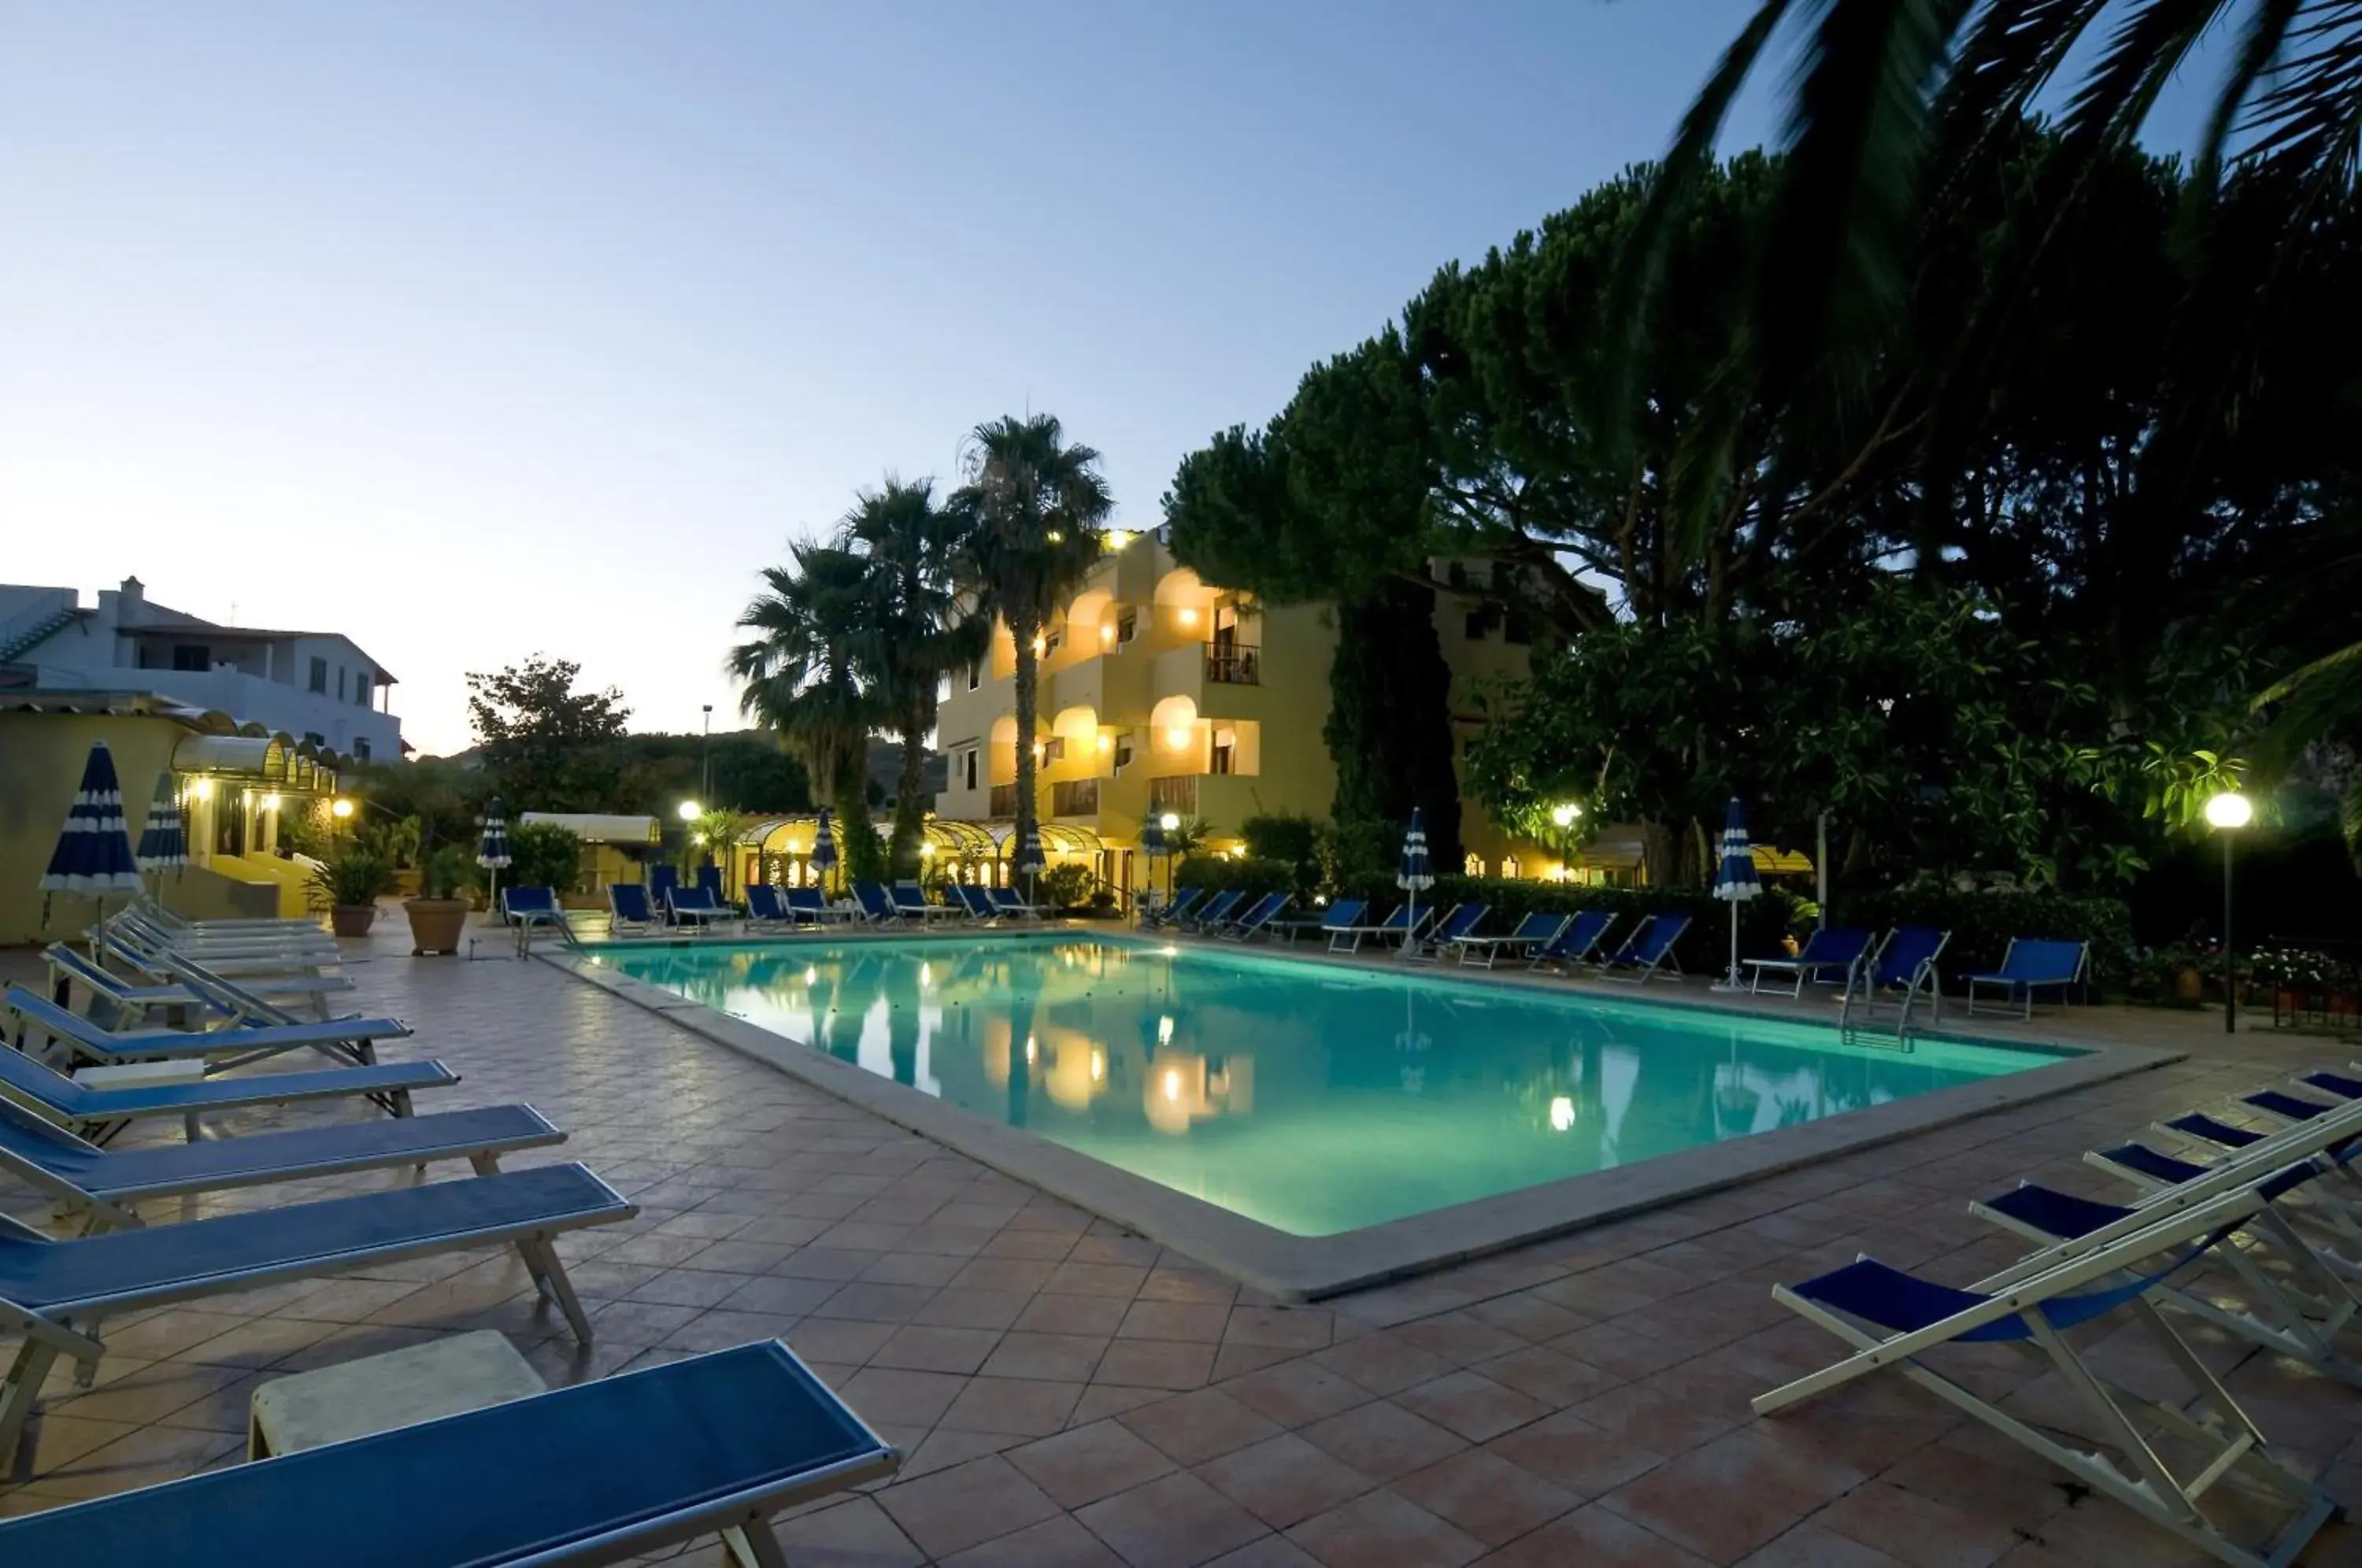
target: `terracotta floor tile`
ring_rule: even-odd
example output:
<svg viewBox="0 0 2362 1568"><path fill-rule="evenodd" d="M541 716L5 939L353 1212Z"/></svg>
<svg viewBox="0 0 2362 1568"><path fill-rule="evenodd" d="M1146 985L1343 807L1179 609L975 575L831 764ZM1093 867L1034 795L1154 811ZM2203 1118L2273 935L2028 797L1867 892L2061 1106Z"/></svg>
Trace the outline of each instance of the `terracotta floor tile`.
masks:
<svg viewBox="0 0 2362 1568"><path fill-rule="evenodd" d="M1072 1518L1062 1515L941 1560L941 1568L1123 1568L1122 1560Z"/></svg>
<svg viewBox="0 0 2362 1568"><path fill-rule="evenodd" d="M1740 1430L1674 1459L1610 1494L1606 1501L1612 1509L1714 1562L1731 1562L1772 1540L1862 1480L1862 1474L1832 1458L1810 1459L1774 1444L1755 1430ZM1699 1507L1702 1496L1716 1499L1713 1508Z"/></svg>
<svg viewBox="0 0 2362 1568"><path fill-rule="evenodd" d="M1008 1460L1065 1508L1075 1509L1175 1471L1172 1460L1114 1420L1102 1420L1008 1451Z"/></svg>
<svg viewBox="0 0 2362 1568"><path fill-rule="evenodd" d="M1485 1545L1391 1491L1380 1490L1363 1496L1308 1520L1287 1532L1290 1539L1330 1568L1455 1568L1482 1555Z"/></svg>
<svg viewBox="0 0 2362 1568"><path fill-rule="evenodd" d="M1110 1342L1107 1339L1089 1336L1032 1333L1019 1331L1003 1335L981 1368L984 1375L1055 1379L1079 1382L1088 1379Z"/></svg>
<svg viewBox="0 0 2362 1568"><path fill-rule="evenodd" d="M1457 1370L1453 1361L1399 1339L1399 1331L1389 1331L1333 1346L1311 1357L1317 1364L1349 1379L1374 1395L1386 1395ZM1511 1349L1522 1342L1511 1341Z"/></svg>
<svg viewBox="0 0 2362 1568"><path fill-rule="evenodd" d="M1079 1510L1075 1517L1133 1568L1192 1568L1265 1533L1265 1526L1191 1474L1182 1473L1153 1481Z"/></svg>
<svg viewBox="0 0 2362 1568"><path fill-rule="evenodd" d="M871 1496L857 1496L775 1523L774 1534L789 1563L828 1565L832 1568L916 1568L926 1561L923 1553Z"/></svg>
<svg viewBox="0 0 2362 1568"><path fill-rule="evenodd" d="M1971 1514L1951 1505L1882 1481L1874 1481L1839 1497L1811 1517L1816 1526L1882 1551L1911 1568L1986 1568L2018 1544L2022 1538L2009 1520Z"/></svg>
<svg viewBox="0 0 2362 1568"><path fill-rule="evenodd" d="M1507 1387L1475 1373L1462 1371L1406 1389L1394 1397L1394 1402L1453 1431L1470 1442L1483 1442L1551 1413L1554 1407Z"/></svg>
<svg viewBox="0 0 2362 1568"><path fill-rule="evenodd" d="M1231 1312L1224 1338L1227 1342L1308 1353L1326 1348L1333 1338L1334 1314L1326 1309L1266 1306L1240 1306Z"/></svg>
<svg viewBox="0 0 2362 1568"><path fill-rule="evenodd" d="M1275 1529L1285 1529L1373 1488L1374 1483L1294 1433L1284 1433L1200 1464L1194 1473Z"/></svg>
<svg viewBox="0 0 2362 1568"><path fill-rule="evenodd" d="M1216 1349L1209 1343L1188 1343L1166 1341L1118 1339L1110 1342L1093 1375L1095 1382L1112 1385L1152 1387L1180 1391L1196 1388L1209 1381Z"/></svg>
<svg viewBox="0 0 2362 1568"><path fill-rule="evenodd" d="M939 1290L911 1320L917 1325L1006 1330L1013 1326L1032 1297L1024 1293L978 1289L953 1286Z"/></svg>
<svg viewBox="0 0 2362 1568"><path fill-rule="evenodd" d="M875 1494L878 1505L928 1556L942 1557L1006 1535L1061 1513L1056 1504L998 1454L912 1480L892 1485Z"/></svg>
<svg viewBox="0 0 2362 1568"><path fill-rule="evenodd" d="M1902 1562L1887 1554L1809 1521L1798 1525L1740 1561L1740 1568L1905 1568Z"/></svg>
<svg viewBox="0 0 2362 1568"><path fill-rule="evenodd" d="M831 1281L776 1276L742 1279L735 1276L723 1276L731 1279L734 1287L716 1305L738 1311L767 1311L796 1316L807 1315L842 1288Z"/></svg>
<svg viewBox="0 0 2362 1568"><path fill-rule="evenodd" d="M1573 1494L1484 1449L1465 1451L1436 1464L1396 1479L1391 1489L1488 1546L1508 1542L1578 1506L1580 1499Z"/></svg>
<svg viewBox="0 0 2362 1568"><path fill-rule="evenodd" d="M977 1372L1001 1338L995 1331L911 1325L899 1329L871 1357L869 1365L966 1375Z"/></svg>
<svg viewBox="0 0 2362 1568"><path fill-rule="evenodd" d="M1478 1364L1471 1370L1495 1382L1555 1408L1564 1408L1605 1393L1623 1382L1617 1375L1540 1345L1529 1345L1508 1354Z"/></svg>
<svg viewBox="0 0 2362 1568"><path fill-rule="evenodd" d="M1485 1559L1485 1568L1708 1568L1705 1559L1595 1503L1563 1516Z"/></svg>
<svg viewBox="0 0 2362 1568"><path fill-rule="evenodd" d="M1031 1332L1058 1333L1111 1338L1129 1309L1129 1303L1118 1298L1043 1294L1032 1299L1013 1323L1016 1329Z"/></svg>
<svg viewBox="0 0 2362 1568"><path fill-rule="evenodd" d="M1479 1321L1505 1331L1529 1343L1536 1344L1590 1325L1590 1318L1552 1303L1528 1291L1477 1303L1467 1309L1469 1315Z"/></svg>
<svg viewBox="0 0 2362 1568"><path fill-rule="evenodd" d="M1192 1267L1164 1264L1153 1267L1139 1291L1140 1299L1203 1302L1227 1304L1236 1299L1240 1286L1233 1281L1213 1271Z"/></svg>
<svg viewBox="0 0 2362 1568"><path fill-rule="evenodd" d="M1136 1300L1132 1302L1117 1331L1119 1338L1219 1343L1222 1340L1232 1309L1221 1303L1201 1303L1162 1300Z"/></svg>
<svg viewBox="0 0 2362 1568"><path fill-rule="evenodd" d="M1607 1493L1662 1463L1664 1457L1562 1411L1487 1443L1486 1450L1586 1500Z"/></svg>
<svg viewBox="0 0 2362 1568"><path fill-rule="evenodd" d="M1285 1426L1297 1427L1347 1410L1370 1399L1369 1390L1349 1377L1318 1364L1317 1359L1291 1361L1226 1381L1221 1386L1224 1393Z"/></svg>
<svg viewBox="0 0 2362 1568"><path fill-rule="evenodd" d="M1318 1561L1284 1536L1269 1535L1213 1560L1207 1568L1318 1568Z"/></svg>
<svg viewBox="0 0 2362 1568"><path fill-rule="evenodd" d="M872 1367L858 1372L839 1392L864 1418L875 1421L930 1425L941 1419L970 1382L966 1377L932 1372Z"/></svg>
<svg viewBox="0 0 2362 1568"><path fill-rule="evenodd" d="M1184 1465L1194 1465L1277 1434L1281 1427L1221 1389L1203 1389L1156 1401L1125 1412L1117 1418L1128 1428Z"/></svg>
<svg viewBox="0 0 2362 1568"><path fill-rule="evenodd" d="M1466 1447L1465 1441L1445 1429L1388 1401L1375 1401L1301 1429L1301 1436L1374 1480L1384 1483L1434 1463Z"/></svg>
<svg viewBox="0 0 2362 1568"><path fill-rule="evenodd" d="M1062 1431L1083 1391L1083 1385L1070 1382L982 1376L972 1380L940 1419L942 1426L953 1430L983 1430L1041 1437Z"/></svg>
<svg viewBox="0 0 2362 1568"><path fill-rule="evenodd" d="M1144 1265L1067 1262L1058 1264L1047 1281L1041 1287L1044 1292L1123 1299L1129 1301L1134 1297L1148 1275Z"/></svg>
<svg viewBox="0 0 2362 1568"><path fill-rule="evenodd" d="M897 1325L841 1320L805 1319L789 1331L789 1342L797 1353L810 1362L858 1364L866 1362L897 1331Z"/></svg>

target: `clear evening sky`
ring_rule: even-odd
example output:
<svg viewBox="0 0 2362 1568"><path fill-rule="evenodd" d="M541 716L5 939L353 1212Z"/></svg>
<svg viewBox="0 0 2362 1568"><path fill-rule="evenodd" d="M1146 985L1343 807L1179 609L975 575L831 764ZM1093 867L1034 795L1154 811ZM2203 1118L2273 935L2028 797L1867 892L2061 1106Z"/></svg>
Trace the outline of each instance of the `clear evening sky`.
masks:
<svg viewBox="0 0 2362 1568"><path fill-rule="evenodd" d="M1149 526L1177 458L1218 427L1275 413L1307 364L1373 332L1448 258L1472 258L1663 145L1749 0L1075 3L318 4L6 0L0 31L0 580L100 588L135 572L161 603L241 624L345 631L392 670L407 736L426 753L467 745L462 674L546 650L624 690L636 728L695 730L701 701L734 726L735 693L719 668L757 569L888 471L950 476L963 431L999 413L1047 409L1103 452L1125 524ZM1768 134L1768 81L1735 117L1734 146Z"/></svg>

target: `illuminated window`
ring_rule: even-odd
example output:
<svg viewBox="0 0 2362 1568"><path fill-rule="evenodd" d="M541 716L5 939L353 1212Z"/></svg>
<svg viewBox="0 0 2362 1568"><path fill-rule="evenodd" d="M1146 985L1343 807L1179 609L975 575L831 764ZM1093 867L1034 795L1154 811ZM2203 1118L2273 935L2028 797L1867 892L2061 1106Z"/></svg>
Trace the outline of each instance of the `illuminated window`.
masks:
<svg viewBox="0 0 2362 1568"><path fill-rule="evenodd" d="M1519 862L1514 855L1503 857L1501 875L1504 878L1514 879L1519 876Z"/></svg>
<svg viewBox="0 0 2362 1568"><path fill-rule="evenodd" d="M1463 869L1465 875L1472 878L1482 878L1485 874L1485 864L1481 856L1473 853L1465 855Z"/></svg>

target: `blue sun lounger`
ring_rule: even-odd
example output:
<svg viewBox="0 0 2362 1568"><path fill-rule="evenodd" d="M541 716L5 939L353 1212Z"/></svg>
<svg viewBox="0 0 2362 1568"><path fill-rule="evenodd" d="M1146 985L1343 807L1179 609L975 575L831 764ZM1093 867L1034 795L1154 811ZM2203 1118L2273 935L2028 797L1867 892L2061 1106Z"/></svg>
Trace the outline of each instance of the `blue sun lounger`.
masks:
<svg viewBox="0 0 2362 1568"><path fill-rule="evenodd" d="M1938 961L1948 942L1950 932L1926 926L1904 925L1894 928L1850 974L1843 998L1840 1024L1843 1028L1859 996L1860 1005L1871 1010L1889 999L1899 1004L1901 1021L1906 1025L1917 997L1924 993L1930 999L1930 1019L1940 1018L1941 996Z"/></svg>
<svg viewBox="0 0 2362 1568"><path fill-rule="evenodd" d="M734 911L719 904L706 889L701 886L690 888L674 888L668 896L668 911L675 925L692 926L701 932L712 926L735 918Z"/></svg>
<svg viewBox="0 0 2362 1568"><path fill-rule="evenodd" d="M1673 947L1691 924L1691 917L1684 914L1654 913L1648 916L1613 954L1601 962L1602 977L1642 986L1666 966L1675 974L1683 973ZM1636 971L1628 975L1617 973L1620 968Z"/></svg>
<svg viewBox="0 0 2362 1568"><path fill-rule="evenodd" d="M657 933L662 924L650 906L647 889L637 883L614 883L606 889L611 916L610 933L618 936L647 935Z"/></svg>
<svg viewBox="0 0 2362 1568"><path fill-rule="evenodd" d="M0 1170L72 1213L85 1213L92 1231L136 1227L143 1223L130 1206L143 1200L467 1158L480 1175L492 1173L502 1154L561 1143L566 1135L526 1105L505 1105L436 1114L291 1130L114 1152L101 1149L14 1106L0 1102Z"/></svg>
<svg viewBox="0 0 2362 1568"><path fill-rule="evenodd" d="M648 868L646 889L649 905L669 922L669 914L672 894L681 887L678 867L668 863L657 863Z"/></svg>
<svg viewBox="0 0 2362 1568"><path fill-rule="evenodd" d="M891 901L898 914L906 920L914 920L922 924L944 919L965 918L968 912L965 905L936 904L929 902L921 885L913 881L897 881L890 888Z"/></svg>
<svg viewBox="0 0 2362 1568"><path fill-rule="evenodd" d="M579 1343L590 1343L590 1326L550 1241L567 1231L631 1219L638 1210L581 1165L565 1164L56 1242L0 1215L0 1326L25 1338L0 1389L0 1474L8 1470L48 1373L61 1355L94 1370L107 1348L90 1330L99 1320L285 1281L347 1273L377 1264L458 1250L515 1245L539 1291L559 1308Z"/></svg>
<svg viewBox="0 0 2362 1568"><path fill-rule="evenodd" d="M980 885L955 882L950 885L950 890L968 917L979 922L989 923L1003 918L1000 911L995 908L989 896Z"/></svg>
<svg viewBox="0 0 2362 1568"><path fill-rule="evenodd" d="M1576 912L1555 937L1535 951L1528 967L1540 970L1545 964L1558 963L1570 973L1579 965L1597 963L1600 946L1617 917L1611 911L1587 910Z"/></svg>
<svg viewBox="0 0 2362 1568"><path fill-rule="evenodd" d="M1414 913L1410 904L1399 904L1383 920L1374 924L1363 924L1343 928L1331 933L1330 951L1357 953L1364 940L1394 938L1398 942L1407 938L1413 931ZM1418 927L1423 930L1432 911L1423 905L1417 912Z"/></svg>
<svg viewBox="0 0 2362 1568"><path fill-rule="evenodd" d="M2266 1169L2250 1185L2161 1216L2142 1211L2036 1254L1967 1289L1953 1288L1866 1258L1798 1285L1774 1286L1775 1299L1843 1341L1855 1354L1754 1399L1754 1410L1762 1416L1887 1369L2222 1562L2259 1567L2290 1562L2337 1506L2312 1483L2277 1460L2263 1435L2199 1356L2147 1298L2216 1252L2268 1204L2262 1191L2280 1174ZM2025 1351L2060 1375L2057 1386L2080 1406L2073 1436L2062 1441L1937 1369L1927 1358L1951 1344L2005 1343ZM2195 1406L2150 1397L2114 1383L2079 1355L2066 1335L2127 1305L2162 1353L2143 1364L2171 1371L2196 1392ZM2277 1540L2257 1551L2223 1529L2203 1506L2214 1484L2234 1474L2295 1511ZM2176 1473L2143 1429L2154 1427L2182 1446Z"/></svg>
<svg viewBox="0 0 2362 1568"><path fill-rule="evenodd" d="M1413 962L1440 962L1445 949L1454 947L1473 932L1489 911L1489 904L1456 904L1435 925L1421 943L1416 945L1407 944L1402 956Z"/></svg>
<svg viewBox="0 0 2362 1568"><path fill-rule="evenodd" d="M877 882L857 881L851 884L851 889L863 917L872 923L879 925L901 924L902 917L887 889Z"/></svg>
<svg viewBox="0 0 2362 1568"><path fill-rule="evenodd" d="M191 1058L204 1058L207 1074L224 1071L294 1050L316 1049L363 1066L375 1066L375 1041L409 1037L413 1030L402 1020L354 1018L277 1024L231 1025L207 1031L158 1030L110 1031L17 985L6 990L4 1006L20 1019L17 1048L28 1049L36 1030L52 1045L63 1044L72 1055L100 1065Z"/></svg>
<svg viewBox="0 0 2362 1568"><path fill-rule="evenodd" d="M2021 1019L2031 1020L2036 991L2042 989L2058 989L2063 1004L2070 989L2081 983L2091 950L2088 943L2017 937L2011 939L1999 970L1986 974L1972 974L1967 977L1967 1012L1976 1014L1979 987L2001 988L2007 1002L2022 1002ZM1988 1005L1987 1013L1997 1010Z"/></svg>
<svg viewBox="0 0 2362 1568"><path fill-rule="evenodd" d="M1175 924L1201 933L1215 929L1227 921L1231 911L1245 896L1243 889L1226 889L1215 893L1193 913L1177 917Z"/></svg>
<svg viewBox="0 0 2362 1568"><path fill-rule="evenodd" d="M1827 927L1814 931L1795 955L1743 959L1743 963L1751 968L1750 993L1760 993L1767 970L1792 980L1791 997L1800 998L1806 983L1823 983L1833 974L1841 980L1849 979L1855 965L1861 961L1871 947L1871 933L1857 928Z"/></svg>
<svg viewBox="0 0 2362 1568"><path fill-rule="evenodd" d="M721 869L718 866L708 864L698 868L694 883L695 887L704 891L712 902L719 906L727 904Z"/></svg>
<svg viewBox="0 0 2362 1568"><path fill-rule="evenodd" d="M819 887L792 887L785 889L783 895L785 906L798 922L815 926L856 918L848 911L828 905Z"/></svg>
<svg viewBox="0 0 2362 1568"><path fill-rule="evenodd" d="M1290 895L1285 892L1275 892L1264 895L1228 927L1215 933L1220 939L1243 943L1253 941L1290 902Z"/></svg>
<svg viewBox="0 0 2362 1568"><path fill-rule="evenodd" d="M1509 933L1491 935L1465 934L1455 940L1460 965L1495 968L1502 956L1526 957L1548 946L1564 929L1572 917L1549 911L1530 911Z"/></svg>
<svg viewBox="0 0 2362 1568"><path fill-rule="evenodd" d="M440 1061L406 1062L307 1072L209 1077L194 1083L172 1083L104 1088L86 1086L17 1050L0 1045L0 1098L39 1114L95 1143L102 1143L128 1121L164 1116L180 1116L192 1142L196 1138L198 1118L204 1112L363 1096L396 1118L411 1116L413 1091L455 1085L460 1078Z"/></svg>
<svg viewBox="0 0 2362 1568"><path fill-rule="evenodd" d="M1146 929L1162 929L1171 927L1186 918L1193 908L1204 897L1205 889L1195 887L1178 889L1167 902L1158 906L1142 905L1140 916L1141 924Z"/></svg>
<svg viewBox="0 0 2362 1568"><path fill-rule="evenodd" d="M1275 919L1267 922L1267 929L1275 934L1285 934L1292 944L1298 934L1308 932L1329 936L1332 942L1338 933L1349 930L1360 921L1366 909L1366 902L1359 899L1334 900L1316 916L1308 915L1292 919Z"/></svg>
<svg viewBox="0 0 2362 1568"><path fill-rule="evenodd" d="M790 927L796 922L781 900L779 889L772 884L752 883L745 889L745 923L749 931L773 933Z"/></svg>
<svg viewBox="0 0 2362 1568"><path fill-rule="evenodd" d="M997 912L1006 917L1022 921L1040 921L1043 917L1041 909L1021 898L1013 887L995 887L987 889L988 898Z"/></svg>
<svg viewBox="0 0 2362 1568"><path fill-rule="evenodd" d="M509 923L528 928L537 924L565 925L565 913L553 889L546 886L513 886L502 888L500 895L503 917Z"/></svg>
<svg viewBox="0 0 2362 1568"><path fill-rule="evenodd" d="M738 1568L780 1568L787 1561L767 1523L780 1510L894 1474L901 1458L778 1342L763 1342L616 1375L483 1408L0 1521L0 1559L17 1568L171 1562L181 1568L312 1568L331 1559L342 1568L487 1568L605 1564L668 1554L670 1548L723 1533Z"/></svg>

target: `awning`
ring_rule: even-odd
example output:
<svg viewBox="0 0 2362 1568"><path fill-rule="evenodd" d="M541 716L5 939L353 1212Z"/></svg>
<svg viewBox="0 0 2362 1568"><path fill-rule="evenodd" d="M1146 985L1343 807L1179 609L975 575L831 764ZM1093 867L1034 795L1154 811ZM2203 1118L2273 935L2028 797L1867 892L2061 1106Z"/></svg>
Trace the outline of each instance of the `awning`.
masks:
<svg viewBox="0 0 2362 1568"><path fill-rule="evenodd" d="M180 740L173 750L172 766L177 772L249 778L276 785L290 781L290 753L277 739L266 736L190 734Z"/></svg>
<svg viewBox="0 0 2362 1568"><path fill-rule="evenodd" d="M589 844L655 845L660 842L660 825L655 816L604 813L563 813L528 811L518 814L519 824L544 824L563 828Z"/></svg>
<svg viewBox="0 0 2362 1568"><path fill-rule="evenodd" d="M1756 867L1760 874L1810 874L1815 868L1810 857L1799 852L1784 850L1763 845L1754 845L1751 848Z"/></svg>

